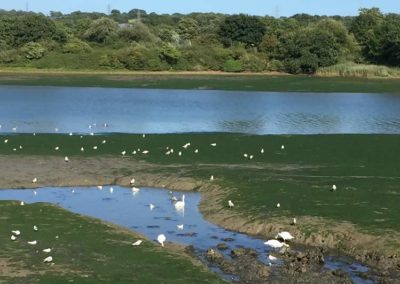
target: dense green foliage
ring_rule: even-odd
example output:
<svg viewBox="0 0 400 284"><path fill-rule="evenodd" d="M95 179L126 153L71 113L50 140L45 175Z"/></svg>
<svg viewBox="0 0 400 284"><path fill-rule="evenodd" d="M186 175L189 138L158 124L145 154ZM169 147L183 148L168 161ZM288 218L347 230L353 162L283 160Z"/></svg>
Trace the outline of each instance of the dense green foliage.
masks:
<svg viewBox="0 0 400 284"><path fill-rule="evenodd" d="M362 9L357 17L340 17L314 16L303 14L278 18L243 15L228 15L212 13L202 13L162 15L134 9L126 13L113 9L110 14L74 12L65 15L60 12L52 12L47 16L40 14L11 11L0 11L0 65L16 67L88 69L166 70L199 71L255 72L270 71L313 74L320 68L351 62L366 64L370 63L394 66L400 66L400 14L382 14L378 8Z"/></svg>

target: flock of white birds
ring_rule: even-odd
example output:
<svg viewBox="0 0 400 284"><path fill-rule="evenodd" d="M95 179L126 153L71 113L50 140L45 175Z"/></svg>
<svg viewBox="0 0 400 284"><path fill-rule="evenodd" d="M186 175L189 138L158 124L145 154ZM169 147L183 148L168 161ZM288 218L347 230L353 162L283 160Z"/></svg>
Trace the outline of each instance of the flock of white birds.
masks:
<svg viewBox="0 0 400 284"><path fill-rule="evenodd" d="M294 238L288 231L284 231L277 234L275 238L264 242L264 244L272 249L278 249L290 246L286 243ZM183 195L181 200L179 200L174 196L170 197L174 204L176 211L183 211L185 207L185 195ZM166 237L163 233L157 236L157 241L163 248L166 241ZM19 230L12 231L11 240L14 241L22 234ZM139 148L131 152L135 155L140 153L146 155L151 152L148 150L142 150ZM167 145L165 155L169 156L177 151ZM42 262L54 264L52 256L48 256ZM253 154L244 153L243 157L250 160L254 158ZM144 240L138 240L131 244L134 246L140 246ZM190 141L181 147L186 151L191 145ZM132 187L133 194L139 193L140 189L136 187ZM269 255L270 264L278 259L271 255ZM228 200L228 207L232 208L235 206L232 200ZM37 245L38 242L36 240L26 242L30 245ZM42 252L47 253L51 253L51 248L42 249ZM178 230L183 230L184 226L185 225L181 224L176 226ZM149 204L150 211L157 207L153 204ZM130 182L131 187L135 184L135 180L133 177ZM124 156L127 154L127 150L123 150L120 155ZM65 156L63 161L68 162L70 161L69 157ZM35 184L38 180L35 176L31 182ZM60 146L55 146L54 151L60 151ZM336 192L337 186L333 185L331 190ZM216 147L217 143L210 143L210 147ZM293 218L292 225L297 224L296 218ZM210 182L215 179L213 175L210 175ZM85 151L83 145L80 149L81 153ZM285 146L281 145L280 149L285 151ZM264 150L262 147L259 153L264 154ZM195 154L199 153L199 149L194 149ZM99 146L93 146L92 149L97 150ZM182 151L178 151L178 156L182 156ZM104 140L100 143L107 144L107 140ZM8 143L10 139L5 139L4 143ZM113 191L113 187L109 188L111 194ZM277 203L276 207L280 208L280 203ZM37 226L34 226L34 231L38 230ZM104 186L97 186L101 190ZM141 137L146 138L145 133ZM22 144L18 148L23 149ZM70 133L68 134L71 136L74 134ZM93 136L94 132L89 134ZM18 151L15 147L13 150ZM24 205L22 201L20 205ZM33 192L36 196L36 191ZM83 136L79 137L83 139ZM16 129L12 131L16 131Z"/></svg>

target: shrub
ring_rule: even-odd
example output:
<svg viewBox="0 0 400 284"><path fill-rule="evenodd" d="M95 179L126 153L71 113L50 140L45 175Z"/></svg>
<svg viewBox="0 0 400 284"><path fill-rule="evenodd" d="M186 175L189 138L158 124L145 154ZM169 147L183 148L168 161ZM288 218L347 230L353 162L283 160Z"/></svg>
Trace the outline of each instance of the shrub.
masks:
<svg viewBox="0 0 400 284"><path fill-rule="evenodd" d="M225 61L223 68L223 71L228 72L239 72L243 71L243 67L241 62L238 60L228 59L230 60Z"/></svg>
<svg viewBox="0 0 400 284"><path fill-rule="evenodd" d="M39 59L43 57L45 53L45 49L43 48L41 44L34 42L29 42L23 46L22 51L25 57L26 58L30 60L35 60Z"/></svg>
<svg viewBox="0 0 400 284"><path fill-rule="evenodd" d="M18 52L15 50L3 50L5 51L0 51L0 63L4 63L6 64L13 63L13 62L17 61L18 57Z"/></svg>
<svg viewBox="0 0 400 284"><path fill-rule="evenodd" d="M62 51L64 53L71 53L75 54L82 53L87 53L92 51L92 49L89 44L76 38L74 38L69 41L63 46Z"/></svg>

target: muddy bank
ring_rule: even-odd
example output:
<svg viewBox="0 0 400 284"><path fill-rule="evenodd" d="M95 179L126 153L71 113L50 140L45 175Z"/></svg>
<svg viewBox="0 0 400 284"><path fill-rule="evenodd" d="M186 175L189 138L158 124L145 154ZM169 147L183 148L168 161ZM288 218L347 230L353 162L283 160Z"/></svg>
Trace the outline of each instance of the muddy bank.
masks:
<svg viewBox="0 0 400 284"><path fill-rule="evenodd" d="M0 156L0 188L24 188L58 186L88 186L114 184L128 187L132 177L136 178L135 186L162 187L178 190L193 190L202 191L204 195L200 208L208 220L225 228L265 238L273 238L278 231L289 230L295 237L297 243L301 244L338 249L380 271L382 279L400 279L400 251L386 245L389 244L395 245L400 235L396 232L389 232L382 236L375 236L360 232L354 225L346 223L332 223L316 217L297 217L297 226L291 225L291 218L278 218L263 220L242 215L235 210L231 210L226 206L220 204L224 197L224 190L208 180L196 180L189 175L190 166L184 165L156 165L128 158L106 156L85 158L79 157L70 157L70 162L66 163L63 157L17 156ZM38 182L33 184L32 179L36 177ZM307 234L303 233L312 231Z"/></svg>

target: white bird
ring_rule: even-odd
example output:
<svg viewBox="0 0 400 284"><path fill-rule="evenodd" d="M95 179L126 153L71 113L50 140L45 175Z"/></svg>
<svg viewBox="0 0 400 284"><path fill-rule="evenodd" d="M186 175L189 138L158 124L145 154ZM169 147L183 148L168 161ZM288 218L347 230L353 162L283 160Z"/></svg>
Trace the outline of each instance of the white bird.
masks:
<svg viewBox="0 0 400 284"><path fill-rule="evenodd" d="M139 246L142 242L142 240L138 240L135 242L131 244L134 246Z"/></svg>
<svg viewBox="0 0 400 284"><path fill-rule="evenodd" d="M43 261L45 263L49 263L53 261L53 260L52 256L48 256L50 257L46 257Z"/></svg>
<svg viewBox="0 0 400 284"><path fill-rule="evenodd" d="M93 146L93 150L97 150L98 148L98 146Z"/></svg>
<svg viewBox="0 0 400 284"><path fill-rule="evenodd" d="M25 205L24 201L21 201L20 204L22 206L24 206Z"/></svg>
<svg viewBox="0 0 400 284"><path fill-rule="evenodd" d="M100 190L104 189L103 188L103 187L104 186L100 185L96 187Z"/></svg>
<svg viewBox="0 0 400 284"><path fill-rule="evenodd" d="M195 149L194 153L196 154L200 151L198 149Z"/></svg>
<svg viewBox="0 0 400 284"><path fill-rule="evenodd" d="M16 236L12 235L11 236L11 240L14 241L17 239Z"/></svg>
<svg viewBox="0 0 400 284"><path fill-rule="evenodd" d="M125 156L126 155L126 151L125 150L121 152L122 156Z"/></svg>
<svg viewBox="0 0 400 284"><path fill-rule="evenodd" d="M42 252L49 253L51 252L51 248L46 248L48 249L43 249Z"/></svg>
<svg viewBox="0 0 400 284"><path fill-rule="evenodd" d="M140 190L140 188L134 187L132 187L132 192L134 193L138 193Z"/></svg>
<svg viewBox="0 0 400 284"><path fill-rule="evenodd" d="M69 159L66 155L64 159L65 162L69 162Z"/></svg>
<svg viewBox="0 0 400 284"><path fill-rule="evenodd" d="M216 145L218 144L214 143L209 144L214 147L216 147Z"/></svg>
<svg viewBox="0 0 400 284"><path fill-rule="evenodd" d="M336 191L337 188L335 184L333 185L332 186L332 191Z"/></svg>
<svg viewBox="0 0 400 284"><path fill-rule="evenodd" d="M228 200L228 204L230 208L234 207L234 203L230 200Z"/></svg>
<svg viewBox="0 0 400 284"><path fill-rule="evenodd" d="M264 149L262 148L260 152L262 153L260 154L264 154Z"/></svg>
<svg viewBox="0 0 400 284"><path fill-rule="evenodd" d="M253 154L252 156L251 154L249 157L250 160L254 158Z"/></svg>
<svg viewBox="0 0 400 284"><path fill-rule="evenodd" d="M18 236L22 233L18 230L14 230L12 231L11 231L13 235Z"/></svg>
<svg viewBox="0 0 400 284"><path fill-rule="evenodd" d="M174 149L171 148L170 151L172 153L174 153Z"/></svg>
<svg viewBox="0 0 400 284"><path fill-rule="evenodd" d="M191 144L192 143L187 143L181 147L185 148L183 149L187 149Z"/></svg>
<svg viewBox="0 0 400 284"><path fill-rule="evenodd" d="M114 190L113 187L110 187L109 191L111 192L109 193L113 193Z"/></svg>
<svg viewBox="0 0 400 284"><path fill-rule="evenodd" d="M179 224L181 225L177 225L177 229L179 230L183 230L184 228L184 224Z"/></svg>
<svg viewBox="0 0 400 284"><path fill-rule="evenodd" d="M148 150L144 150L145 151L141 151L143 152L141 153L146 155L150 152Z"/></svg>
<svg viewBox="0 0 400 284"><path fill-rule="evenodd" d="M182 152L180 150L178 153L179 156L182 156Z"/></svg>
<svg viewBox="0 0 400 284"><path fill-rule="evenodd" d="M295 219L294 217L291 224L294 225L298 224L297 223L296 217Z"/></svg>
<svg viewBox="0 0 400 284"><path fill-rule="evenodd" d="M94 136L94 133L92 132L89 134L92 136Z"/></svg>
<svg viewBox="0 0 400 284"><path fill-rule="evenodd" d="M152 203L150 204L149 205L150 210L153 210L155 208L155 204L154 206Z"/></svg>
<svg viewBox="0 0 400 284"><path fill-rule="evenodd" d="M55 128L55 132L58 132L60 130L57 128Z"/></svg>
<svg viewBox="0 0 400 284"><path fill-rule="evenodd" d="M178 201L177 197L173 196L172 195L171 200L175 202L176 201Z"/></svg>
<svg viewBox="0 0 400 284"><path fill-rule="evenodd" d="M164 243L166 240L166 238L164 234L159 234L161 235L158 235L157 240L164 248Z"/></svg>
<svg viewBox="0 0 400 284"><path fill-rule="evenodd" d="M289 241L295 238L289 233L290 232L284 231L279 233L274 237L277 239L282 239L284 241Z"/></svg>
<svg viewBox="0 0 400 284"><path fill-rule="evenodd" d="M281 145L281 150L284 150L285 148L285 146L283 145Z"/></svg>
<svg viewBox="0 0 400 284"><path fill-rule="evenodd" d="M37 241L35 240L33 241L28 241L27 243L31 245L36 245L37 243Z"/></svg>
<svg viewBox="0 0 400 284"><path fill-rule="evenodd" d="M265 242L264 243L264 244L272 248L280 248L284 246L287 247L288 247L290 246L286 244L279 241L275 239L271 239L273 240L269 240Z"/></svg>
<svg viewBox="0 0 400 284"><path fill-rule="evenodd" d="M83 152L84 151L84 147L81 147L80 151Z"/></svg>
<svg viewBox="0 0 400 284"><path fill-rule="evenodd" d="M214 176L212 174L210 177L210 181L213 181L214 180Z"/></svg>
<svg viewBox="0 0 400 284"><path fill-rule="evenodd" d="M21 145L20 144L19 149L23 149L23 146Z"/></svg>
<svg viewBox="0 0 400 284"><path fill-rule="evenodd" d="M135 182L135 178L133 178L130 180L130 184L133 185Z"/></svg>
<svg viewBox="0 0 400 284"><path fill-rule="evenodd" d="M35 190L33 190L33 194L36 196L37 195L37 191Z"/></svg>
<svg viewBox="0 0 400 284"><path fill-rule="evenodd" d="M272 262L277 261L278 258L274 256L270 255L269 254L268 259Z"/></svg>
<svg viewBox="0 0 400 284"><path fill-rule="evenodd" d="M136 150L131 153L134 155L136 155L137 151L136 153Z"/></svg>
<svg viewBox="0 0 400 284"><path fill-rule="evenodd" d="M73 136L73 133L71 132L70 131L69 136Z"/></svg>
<svg viewBox="0 0 400 284"><path fill-rule="evenodd" d="M37 178L35 177L32 181L32 183L37 183Z"/></svg>
<svg viewBox="0 0 400 284"><path fill-rule="evenodd" d="M185 205L185 195L182 195L182 199L181 201L177 201L174 205L177 210L180 210L184 209Z"/></svg>
<svg viewBox="0 0 400 284"><path fill-rule="evenodd" d="M17 127L15 127L11 129L13 130L11 131L15 132L17 129Z"/></svg>
<svg viewBox="0 0 400 284"><path fill-rule="evenodd" d="M147 136L144 134L142 134L142 138L145 138Z"/></svg>
<svg viewBox="0 0 400 284"><path fill-rule="evenodd" d="M6 145L8 143L8 139L5 139L4 142Z"/></svg>
<svg viewBox="0 0 400 284"><path fill-rule="evenodd" d="M280 208L280 203L277 203L276 207L279 208Z"/></svg>
<svg viewBox="0 0 400 284"><path fill-rule="evenodd" d="M33 229L34 231L38 231L38 227L35 225L34 224Z"/></svg>
<svg viewBox="0 0 400 284"><path fill-rule="evenodd" d="M171 153L172 152L168 151L164 154L166 155L170 155Z"/></svg>
<svg viewBox="0 0 400 284"><path fill-rule="evenodd" d="M73 193L74 195L75 191L74 188L73 190L72 188L71 193Z"/></svg>
<svg viewBox="0 0 400 284"><path fill-rule="evenodd" d="M56 152L57 151L59 150L59 146L57 146L54 148Z"/></svg>
<svg viewBox="0 0 400 284"><path fill-rule="evenodd" d="M106 140L104 140L103 139L102 144L106 144Z"/></svg>
<svg viewBox="0 0 400 284"><path fill-rule="evenodd" d="M248 158L248 154L246 153L242 155L245 157L243 158Z"/></svg>

